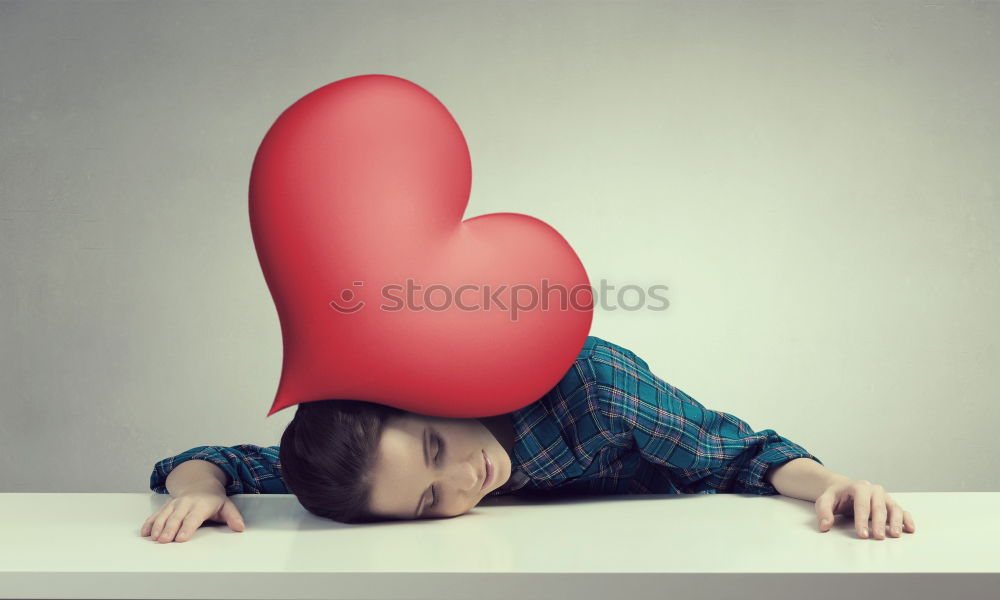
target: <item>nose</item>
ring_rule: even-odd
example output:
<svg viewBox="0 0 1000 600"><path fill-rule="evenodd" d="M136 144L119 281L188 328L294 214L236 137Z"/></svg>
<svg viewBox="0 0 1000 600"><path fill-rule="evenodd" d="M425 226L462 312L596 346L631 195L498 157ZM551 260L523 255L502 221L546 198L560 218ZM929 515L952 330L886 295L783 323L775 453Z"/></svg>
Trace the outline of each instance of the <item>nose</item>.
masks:
<svg viewBox="0 0 1000 600"><path fill-rule="evenodd" d="M457 489L468 494L476 493L481 482L481 476L482 468L480 464L482 461L482 453L477 451L475 455L471 458L458 464L457 468L453 472L453 483Z"/></svg>

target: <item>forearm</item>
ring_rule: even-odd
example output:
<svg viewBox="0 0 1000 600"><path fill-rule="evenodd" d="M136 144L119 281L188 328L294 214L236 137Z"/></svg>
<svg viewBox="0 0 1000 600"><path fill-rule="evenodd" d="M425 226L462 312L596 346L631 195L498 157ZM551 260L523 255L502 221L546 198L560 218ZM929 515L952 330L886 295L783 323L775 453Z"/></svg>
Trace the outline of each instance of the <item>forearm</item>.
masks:
<svg viewBox="0 0 1000 600"><path fill-rule="evenodd" d="M184 462L171 470L164 484L171 496L176 497L184 493L192 491L204 491L215 492L225 495L226 475L218 466L208 461L197 459L192 459Z"/></svg>
<svg viewBox="0 0 1000 600"><path fill-rule="evenodd" d="M796 458L777 467L771 467L765 475L765 480L773 485L778 492L782 495L813 502L833 483L841 479L850 480L847 476L831 471L819 463L809 458Z"/></svg>

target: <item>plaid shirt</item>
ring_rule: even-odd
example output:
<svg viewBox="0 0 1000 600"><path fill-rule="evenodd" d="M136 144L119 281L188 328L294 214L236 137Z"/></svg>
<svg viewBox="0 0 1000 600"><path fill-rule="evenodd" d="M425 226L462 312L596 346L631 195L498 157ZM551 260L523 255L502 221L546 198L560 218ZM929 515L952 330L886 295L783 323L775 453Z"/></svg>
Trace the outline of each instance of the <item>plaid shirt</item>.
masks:
<svg viewBox="0 0 1000 600"><path fill-rule="evenodd" d="M487 497L513 493L550 495L565 493L608 494L683 493L747 493L772 496L779 492L763 479L768 469L802 456L823 463L800 446L769 429L755 432L747 423L730 414L706 409L697 401L652 373L646 362L628 349L590 335L565 376L540 399L512 413L515 437L510 480ZM217 465L227 474L226 495L245 493L289 493L282 480L278 446L263 447L247 444L230 447L202 445L156 463L150 481L150 490L168 494L164 484L169 471L185 460L202 459Z"/></svg>

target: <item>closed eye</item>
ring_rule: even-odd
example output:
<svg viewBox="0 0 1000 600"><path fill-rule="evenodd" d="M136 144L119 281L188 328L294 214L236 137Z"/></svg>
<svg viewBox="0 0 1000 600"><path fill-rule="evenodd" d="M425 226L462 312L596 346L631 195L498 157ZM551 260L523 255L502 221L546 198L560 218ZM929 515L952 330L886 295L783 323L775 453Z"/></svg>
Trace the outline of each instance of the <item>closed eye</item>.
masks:
<svg viewBox="0 0 1000 600"><path fill-rule="evenodd" d="M432 437L436 441L438 450L434 458L435 464L439 465L444 451L444 443L442 438L436 434ZM432 485L432 501L429 506L432 507L436 506L438 502L438 495L435 487Z"/></svg>

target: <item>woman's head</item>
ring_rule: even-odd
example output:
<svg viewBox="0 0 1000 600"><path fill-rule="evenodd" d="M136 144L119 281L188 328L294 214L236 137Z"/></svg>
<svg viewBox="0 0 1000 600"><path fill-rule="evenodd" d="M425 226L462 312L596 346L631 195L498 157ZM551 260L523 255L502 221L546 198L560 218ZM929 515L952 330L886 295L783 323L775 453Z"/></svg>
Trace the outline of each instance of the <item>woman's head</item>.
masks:
<svg viewBox="0 0 1000 600"><path fill-rule="evenodd" d="M279 453L284 483L305 508L314 514L347 523L403 519L449 517L463 514L476 505L489 492L506 483L511 473L510 456L495 434L499 417L481 420L430 417L379 404L350 400L322 400L299 404L295 415L282 435ZM487 487L481 488L485 474L483 451L490 457L493 474Z"/></svg>

